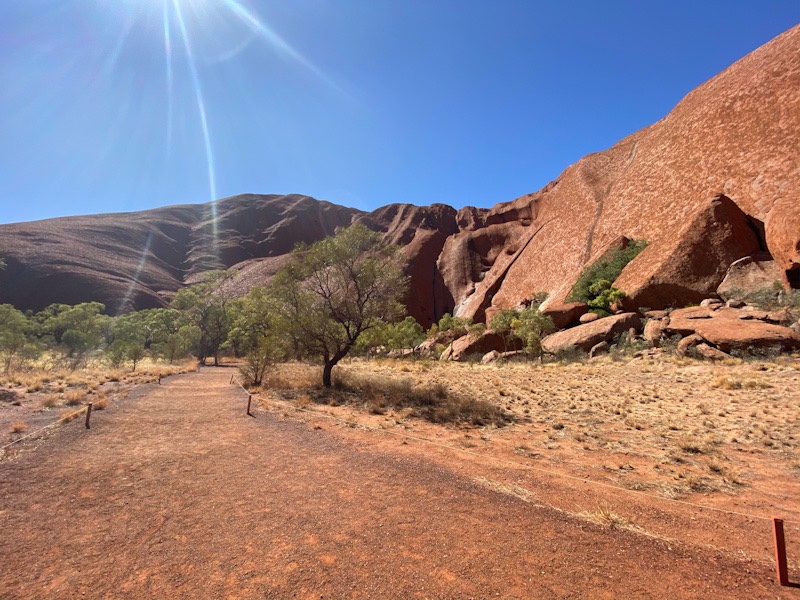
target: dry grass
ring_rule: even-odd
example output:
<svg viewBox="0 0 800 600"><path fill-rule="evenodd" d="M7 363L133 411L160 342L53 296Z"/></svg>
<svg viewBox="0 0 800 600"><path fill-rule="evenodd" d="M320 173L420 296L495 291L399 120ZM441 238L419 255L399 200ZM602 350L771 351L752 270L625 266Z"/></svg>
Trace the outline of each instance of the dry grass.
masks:
<svg viewBox="0 0 800 600"><path fill-rule="evenodd" d="M666 356L626 362L608 358L584 362L535 364L522 362L493 365L393 359L345 361L333 371L340 388L327 394L319 386L320 368L296 364L278 367L271 379L270 398L292 399L307 393L311 408L325 404L340 417L379 427L403 427L456 447L488 447L511 459L570 471L574 464L577 473L630 489L644 490L670 498L713 493L738 494L770 478L790 476L800 480L800 434L800 357L782 357L766 364L733 360L728 364L711 364L696 360ZM466 438L450 425L461 423L484 428L490 435ZM426 431L424 421L447 427Z"/></svg>
<svg viewBox="0 0 800 600"><path fill-rule="evenodd" d="M103 410L109 406L109 400L105 397L101 397L94 401L92 406L93 410Z"/></svg>
<svg viewBox="0 0 800 600"><path fill-rule="evenodd" d="M638 528L631 520L613 510L604 502L599 502L593 511L584 511L578 515L599 525L613 529L624 529L637 530Z"/></svg>
<svg viewBox="0 0 800 600"><path fill-rule="evenodd" d="M65 404L68 406L78 406L82 404L86 401L86 395L85 391L76 389L70 391L65 394Z"/></svg>
<svg viewBox="0 0 800 600"><path fill-rule="evenodd" d="M22 433L27 430L27 423L20 421L18 421L11 424L11 432L17 434Z"/></svg>

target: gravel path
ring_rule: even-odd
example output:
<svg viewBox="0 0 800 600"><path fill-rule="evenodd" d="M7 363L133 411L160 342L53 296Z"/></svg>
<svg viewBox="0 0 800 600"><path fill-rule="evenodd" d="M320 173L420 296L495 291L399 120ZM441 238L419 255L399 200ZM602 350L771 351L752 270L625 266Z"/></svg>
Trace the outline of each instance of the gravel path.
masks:
<svg viewBox="0 0 800 600"><path fill-rule="evenodd" d="M679 546L628 531L604 528L507 494L495 492L424 458L366 448L333 432L282 418L277 412L245 415L246 395L229 381L232 369L204 368L198 373L165 379L161 385L147 385L92 417L92 430L85 430L81 420L62 426L46 439L0 461L0 598L779 598L798 598L798 591L777 587L771 570L722 555Z"/></svg>

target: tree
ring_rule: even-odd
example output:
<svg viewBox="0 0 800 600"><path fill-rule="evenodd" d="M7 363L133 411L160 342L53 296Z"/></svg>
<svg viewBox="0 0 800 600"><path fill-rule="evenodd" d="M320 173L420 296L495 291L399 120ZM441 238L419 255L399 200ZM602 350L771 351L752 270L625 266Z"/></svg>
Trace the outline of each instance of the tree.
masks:
<svg viewBox="0 0 800 600"><path fill-rule="evenodd" d="M510 342L514 339L517 339L512 327L514 319L519 318L519 312L513 309L504 309L495 314L491 321L490 326L491 330L501 336L504 346L504 351L508 351Z"/></svg>
<svg viewBox="0 0 800 600"><path fill-rule="evenodd" d="M246 365L240 369L249 384L258 386L262 384L268 367L280 358L287 355L290 347L291 338L282 334L279 316L279 301L268 293L267 288L252 288L245 297L237 301L231 306L232 324L226 345L234 346L245 357Z"/></svg>
<svg viewBox="0 0 800 600"><path fill-rule="evenodd" d="M103 340L103 332L110 317L101 314L105 307L101 302L88 302L72 306L61 304L55 304L48 307L38 314L37 318L41 323L43 333L51 337L53 344L62 348L74 369L86 357L87 353L98 348Z"/></svg>
<svg viewBox="0 0 800 600"><path fill-rule="evenodd" d="M514 336L523 341L523 349L529 357L540 357L542 353L541 341L544 336L555 331L555 325L550 317L542 314L537 308L530 308L520 312L514 320L513 318L511 326Z"/></svg>
<svg viewBox="0 0 800 600"><path fill-rule="evenodd" d="M403 321L390 325L387 331L387 346L391 349L395 349L399 350L408 348L413 349L425 339L424 330L413 317L407 316Z"/></svg>
<svg viewBox="0 0 800 600"><path fill-rule="evenodd" d="M291 261L281 269L271 283L270 293L277 301L281 329L286 332L293 345L307 355L323 358L322 380L325 387L332 387L331 375L333 367L350 352L360 335L374 327L382 320L390 321L399 318L405 311L399 300L407 289L407 278L403 274L396 247L382 244L379 236L358 223L310 246L294 252Z"/></svg>
<svg viewBox="0 0 800 600"><path fill-rule="evenodd" d="M0 307L0 353L3 356L5 371L7 373L11 372L12 364L15 358L19 356L24 350L28 344L28 334L30 330L30 324L24 313L18 310L10 304L2 304Z"/></svg>
<svg viewBox="0 0 800 600"><path fill-rule="evenodd" d="M225 271L215 271L207 274L203 281L190 287L179 290L172 302L172 308L182 311L187 323L197 328L199 332L197 351L198 360L203 363L208 356L214 356L214 366L219 365L219 352L228 335L230 324L228 309L232 296L226 292L224 284L233 277L233 273Z"/></svg>
<svg viewBox="0 0 800 600"><path fill-rule="evenodd" d="M148 343L148 311L142 311L127 314L116 317L113 321L110 334L112 339L107 351L108 356L115 367L125 360L131 360L132 368L134 372L138 364L147 354L146 344Z"/></svg>

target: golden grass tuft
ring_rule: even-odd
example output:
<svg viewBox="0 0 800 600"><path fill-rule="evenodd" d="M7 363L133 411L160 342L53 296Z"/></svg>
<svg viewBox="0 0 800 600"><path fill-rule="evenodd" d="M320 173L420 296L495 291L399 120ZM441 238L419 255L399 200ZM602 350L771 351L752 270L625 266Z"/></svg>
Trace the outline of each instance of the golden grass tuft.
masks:
<svg viewBox="0 0 800 600"><path fill-rule="evenodd" d="M68 406L77 406L83 404L86 400L86 391L76 389L68 391L65 395L65 404Z"/></svg>
<svg viewBox="0 0 800 600"><path fill-rule="evenodd" d="M27 428L27 423L20 421L18 421L11 424L11 432L16 434L23 433Z"/></svg>

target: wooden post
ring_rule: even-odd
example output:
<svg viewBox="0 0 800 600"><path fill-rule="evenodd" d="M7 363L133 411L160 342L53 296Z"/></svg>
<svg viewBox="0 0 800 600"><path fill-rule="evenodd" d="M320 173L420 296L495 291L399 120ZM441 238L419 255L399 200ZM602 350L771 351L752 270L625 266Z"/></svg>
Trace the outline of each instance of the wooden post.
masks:
<svg viewBox="0 0 800 600"><path fill-rule="evenodd" d="M252 395L248 395L247 415L249 416L253 416L251 413L251 405Z"/></svg>
<svg viewBox="0 0 800 600"><path fill-rule="evenodd" d="M86 414L85 425L86 429L90 429L90 418L92 410L93 404L91 401L87 406L87 410Z"/></svg>
<svg viewBox="0 0 800 600"><path fill-rule="evenodd" d="M231 375L230 381L229 384L233 384L234 376L235 375Z"/></svg>
<svg viewBox="0 0 800 600"><path fill-rule="evenodd" d="M773 517L773 529L776 560L776 569L780 586L789 586L787 558L786 553L783 520L778 518Z"/></svg>

